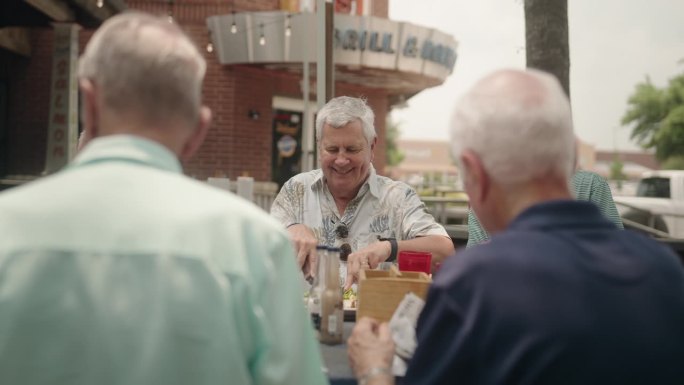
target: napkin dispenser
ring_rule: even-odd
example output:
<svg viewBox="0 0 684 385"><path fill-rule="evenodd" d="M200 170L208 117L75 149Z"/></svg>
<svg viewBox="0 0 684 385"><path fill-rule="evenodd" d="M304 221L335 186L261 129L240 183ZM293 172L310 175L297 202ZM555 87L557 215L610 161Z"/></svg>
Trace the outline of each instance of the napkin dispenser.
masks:
<svg viewBox="0 0 684 385"><path fill-rule="evenodd" d="M357 320L365 316L374 318L382 322L389 321L400 303L408 292L412 292L419 297L425 300L432 280L428 275L422 272L400 272L394 264L389 271L373 270L360 270L357 298Z"/></svg>

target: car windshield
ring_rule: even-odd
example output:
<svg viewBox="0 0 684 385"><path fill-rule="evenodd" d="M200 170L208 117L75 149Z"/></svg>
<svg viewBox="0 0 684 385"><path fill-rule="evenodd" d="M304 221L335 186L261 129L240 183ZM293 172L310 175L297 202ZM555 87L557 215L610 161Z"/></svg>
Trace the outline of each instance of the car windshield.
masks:
<svg viewBox="0 0 684 385"><path fill-rule="evenodd" d="M665 198L670 198L670 179L662 177L643 178L639 183L636 196L648 197Z"/></svg>

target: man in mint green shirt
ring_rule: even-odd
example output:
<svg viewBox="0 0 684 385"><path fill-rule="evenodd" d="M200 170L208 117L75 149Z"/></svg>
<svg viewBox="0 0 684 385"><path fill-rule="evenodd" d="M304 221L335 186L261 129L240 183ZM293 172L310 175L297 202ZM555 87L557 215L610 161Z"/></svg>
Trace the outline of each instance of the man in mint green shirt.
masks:
<svg viewBox="0 0 684 385"><path fill-rule="evenodd" d="M110 18L92 38L81 60L79 71L87 145L68 168L56 174L0 194L0 384L145 384L326 384L320 352L303 304L293 249L283 228L264 211L236 196L183 176L180 161L192 156L202 142L210 121L210 111L201 105L201 84L206 67L203 57L179 27L163 19L139 13L127 13Z"/></svg>

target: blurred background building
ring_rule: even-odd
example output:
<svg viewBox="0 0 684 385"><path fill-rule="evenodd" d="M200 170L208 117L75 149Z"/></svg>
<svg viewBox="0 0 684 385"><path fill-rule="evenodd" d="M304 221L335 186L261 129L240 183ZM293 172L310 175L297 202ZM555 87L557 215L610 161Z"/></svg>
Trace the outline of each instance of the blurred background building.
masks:
<svg viewBox="0 0 684 385"><path fill-rule="evenodd" d="M259 181L283 182L296 173L316 167L313 121L316 109L316 31L315 1L279 0L241 1L203 0L2 0L0 23L0 178L6 186L59 170L74 155L76 139L80 126L75 72L77 58L96 27L109 17L126 9L135 9L161 15L176 23L190 35L205 56L208 64L203 101L214 110L214 123L205 143L195 158L183 166L188 175L204 180L214 175L234 179L247 174ZM385 173L385 117L394 105L401 104L421 90L441 84L452 71L456 60L457 41L453 37L433 29L388 19L388 0L336 1L333 40L334 70L334 95L364 96L376 114L376 127L379 139L374 163L380 173Z"/></svg>

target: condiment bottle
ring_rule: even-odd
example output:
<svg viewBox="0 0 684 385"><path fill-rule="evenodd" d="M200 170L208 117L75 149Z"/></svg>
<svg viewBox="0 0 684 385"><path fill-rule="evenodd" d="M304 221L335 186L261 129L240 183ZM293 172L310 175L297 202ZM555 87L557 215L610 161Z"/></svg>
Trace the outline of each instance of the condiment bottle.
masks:
<svg viewBox="0 0 684 385"><path fill-rule="evenodd" d="M325 265L325 288L322 293L321 298L321 322L319 340L323 343L332 345L342 343L343 335L344 318L343 307L343 294L339 282L339 265L340 249L332 247L328 249Z"/></svg>
<svg viewBox="0 0 684 385"><path fill-rule="evenodd" d="M318 260L318 264L310 292L308 307L312 321L317 336L318 338L321 326L321 298L326 286L326 265L328 258L328 247L324 245L317 245L316 250Z"/></svg>

